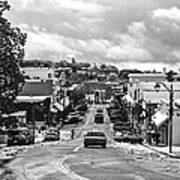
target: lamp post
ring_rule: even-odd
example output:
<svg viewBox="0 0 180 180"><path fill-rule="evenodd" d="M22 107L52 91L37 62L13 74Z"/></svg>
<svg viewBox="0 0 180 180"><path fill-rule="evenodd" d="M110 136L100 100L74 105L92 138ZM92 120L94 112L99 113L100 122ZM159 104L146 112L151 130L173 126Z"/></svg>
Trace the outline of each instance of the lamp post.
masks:
<svg viewBox="0 0 180 180"><path fill-rule="evenodd" d="M173 89L173 85L171 84L170 88L164 83L162 82L160 82L156 84L154 88L155 88L157 92L160 90L160 84L162 84L166 89L169 93L169 114L168 129L168 139L169 149L169 153L172 153L172 144L173 126L172 127L173 119L173 97L174 93Z"/></svg>

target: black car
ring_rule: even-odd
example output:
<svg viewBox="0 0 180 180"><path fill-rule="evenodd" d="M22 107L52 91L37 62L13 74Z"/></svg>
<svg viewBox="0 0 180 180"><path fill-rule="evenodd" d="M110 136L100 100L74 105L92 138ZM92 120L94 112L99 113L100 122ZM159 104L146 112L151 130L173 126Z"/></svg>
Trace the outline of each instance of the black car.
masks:
<svg viewBox="0 0 180 180"><path fill-rule="evenodd" d="M94 122L97 123L104 123L104 118L103 114L98 113L98 114L95 115L95 117Z"/></svg>
<svg viewBox="0 0 180 180"><path fill-rule="evenodd" d="M59 134L55 132L47 132L45 136L44 141L56 141L60 140Z"/></svg>
<svg viewBox="0 0 180 180"><path fill-rule="evenodd" d="M132 130L132 123L128 122L117 122L113 124L113 130L116 131L128 131Z"/></svg>
<svg viewBox="0 0 180 180"><path fill-rule="evenodd" d="M6 130L6 132L8 136L8 145L25 145L32 144L34 142L34 138L32 134L29 129L25 128L20 128L18 129L12 129Z"/></svg>
<svg viewBox="0 0 180 180"><path fill-rule="evenodd" d="M105 136L104 132L88 132L84 137L84 147L93 146L103 146L101 147L106 148L107 140L106 136Z"/></svg>

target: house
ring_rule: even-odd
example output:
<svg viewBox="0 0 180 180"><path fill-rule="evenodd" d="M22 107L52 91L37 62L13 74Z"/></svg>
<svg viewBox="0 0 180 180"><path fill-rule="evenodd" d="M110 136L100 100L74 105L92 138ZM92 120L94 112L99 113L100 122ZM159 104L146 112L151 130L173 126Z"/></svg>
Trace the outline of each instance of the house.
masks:
<svg viewBox="0 0 180 180"><path fill-rule="evenodd" d="M155 88L156 82L146 82L142 81L144 82L134 83L130 84L128 88L128 92L138 104L140 102L142 103L143 101L145 105L144 110L145 114L143 118L142 127L146 134L149 129L153 130L160 134L160 143L165 144L167 145L168 141L168 122L169 114L168 116L169 110L169 93L166 88L162 85L159 91L156 91ZM174 100L173 108L174 106L173 120L173 144L180 145L180 133L179 129L180 125L180 109L179 107L175 105L180 98L180 82L173 82L174 96L173 98ZM171 87L170 86L171 83L164 81L167 87ZM166 106L166 112L161 108L165 106L164 105ZM158 122L156 121L160 122L162 123L156 123ZM165 112L166 116L164 114ZM158 112L160 111L161 113Z"/></svg>
<svg viewBox="0 0 180 180"><path fill-rule="evenodd" d="M84 75L88 74L89 76L90 72L90 68L92 67L81 67L77 69L77 73L80 74Z"/></svg>
<svg viewBox="0 0 180 180"><path fill-rule="evenodd" d="M54 90L54 85L52 80L26 80L24 86L22 90L16 98L16 104L17 110L24 111L24 110L27 111L27 123L31 123L35 121L38 122L46 123L50 121L50 108L54 102L55 97Z"/></svg>
<svg viewBox="0 0 180 180"><path fill-rule="evenodd" d="M60 68L56 68L55 71L55 77L59 78L63 78L61 76L65 76L72 73L72 68L70 67L58 67ZM63 74L64 75L62 75L62 74Z"/></svg>
<svg viewBox="0 0 180 180"><path fill-rule="evenodd" d="M117 73L111 72L110 74L109 72L108 79L110 81L117 81L118 80L118 76Z"/></svg>
<svg viewBox="0 0 180 180"><path fill-rule="evenodd" d="M91 100L94 95L94 101L95 99L95 92L97 96L101 97L103 97L99 99L104 99L101 101L105 101L110 100L113 93L114 92L113 87L118 87L119 85L119 83L115 82L102 81L98 81L92 80L94 81L89 81L85 82L82 84L85 94L88 94L86 95L91 96Z"/></svg>

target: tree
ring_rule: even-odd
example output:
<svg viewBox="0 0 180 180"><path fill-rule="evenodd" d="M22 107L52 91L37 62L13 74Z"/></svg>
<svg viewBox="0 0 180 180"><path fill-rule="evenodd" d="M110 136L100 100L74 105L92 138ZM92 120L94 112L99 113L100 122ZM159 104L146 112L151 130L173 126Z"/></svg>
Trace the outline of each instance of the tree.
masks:
<svg viewBox="0 0 180 180"><path fill-rule="evenodd" d="M170 82L174 81L175 77L174 79L174 75L177 75L177 73L171 70L170 71L166 73L166 79Z"/></svg>
<svg viewBox="0 0 180 180"><path fill-rule="evenodd" d="M80 87L76 88L70 95L70 98L74 105L77 105L80 101L85 99L85 93L83 91L82 87Z"/></svg>
<svg viewBox="0 0 180 180"><path fill-rule="evenodd" d="M19 28L17 27L11 27L11 25L9 21L3 17L3 12L10 9L10 6L7 1L0 1L0 112L9 112L11 111L13 102L18 94L18 93L20 89L20 84L23 83L23 77L20 71L19 67L19 63L23 60L24 54L24 47L27 35L21 32Z"/></svg>
<svg viewBox="0 0 180 180"><path fill-rule="evenodd" d="M119 74L119 78L122 80L128 80L128 75L131 73L142 73L142 71L135 69L124 69L122 70L121 70Z"/></svg>
<svg viewBox="0 0 180 180"><path fill-rule="evenodd" d="M107 66L104 64L103 63L100 67L100 68L103 72L104 68L105 70Z"/></svg>
<svg viewBox="0 0 180 180"><path fill-rule="evenodd" d="M25 60L20 62L20 66L23 67L42 67L51 68L53 66L53 62L49 60L38 60L34 59L36 60Z"/></svg>

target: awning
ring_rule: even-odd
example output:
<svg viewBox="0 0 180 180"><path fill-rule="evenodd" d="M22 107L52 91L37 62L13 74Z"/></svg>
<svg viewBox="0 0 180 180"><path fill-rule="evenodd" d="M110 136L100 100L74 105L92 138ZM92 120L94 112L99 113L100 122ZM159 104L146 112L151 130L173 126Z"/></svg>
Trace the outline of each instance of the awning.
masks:
<svg viewBox="0 0 180 180"><path fill-rule="evenodd" d="M19 112L12 113L9 115L15 117L26 116L26 113L28 112L24 111L17 111Z"/></svg>
<svg viewBox="0 0 180 180"><path fill-rule="evenodd" d="M57 102L55 103L54 103L53 107L60 111L63 111L64 109L63 105Z"/></svg>
<svg viewBox="0 0 180 180"><path fill-rule="evenodd" d="M28 103L35 103L42 102L51 96L17 96L15 102L19 103L23 102Z"/></svg>
<svg viewBox="0 0 180 180"><path fill-rule="evenodd" d="M160 111L156 112L152 117L152 120L158 128L159 127L168 119L168 117L167 113L164 113Z"/></svg>
<svg viewBox="0 0 180 180"><path fill-rule="evenodd" d="M124 97L123 95L123 100L127 101L129 103L133 104L134 102L133 98L128 94L127 93Z"/></svg>
<svg viewBox="0 0 180 180"><path fill-rule="evenodd" d="M25 117L27 112L25 111L17 111L19 112L15 112L10 114L2 114L3 119L4 118L13 117Z"/></svg>
<svg viewBox="0 0 180 180"><path fill-rule="evenodd" d="M60 104L63 104L64 106L65 107L69 105L70 104L69 97L66 97L60 100Z"/></svg>

